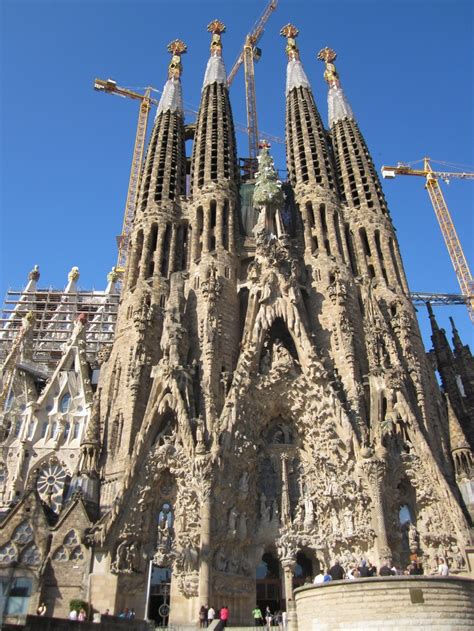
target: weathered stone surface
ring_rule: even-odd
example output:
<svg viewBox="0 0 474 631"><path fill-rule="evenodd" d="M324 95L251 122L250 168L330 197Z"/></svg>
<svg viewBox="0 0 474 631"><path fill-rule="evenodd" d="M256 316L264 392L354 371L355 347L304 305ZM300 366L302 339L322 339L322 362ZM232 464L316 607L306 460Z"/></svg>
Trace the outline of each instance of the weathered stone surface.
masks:
<svg viewBox="0 0 474 631"><path fill-rule="evenodd" d="M297 589L295 595L298 618L298 629L303 630L317 629L323 631L337 629L411 629L415 628L451 630L470 629L474 626L474 580L457 577L437 577L403 576L400 577L382 577L331 582L326 584L305 586Z"/></svg>

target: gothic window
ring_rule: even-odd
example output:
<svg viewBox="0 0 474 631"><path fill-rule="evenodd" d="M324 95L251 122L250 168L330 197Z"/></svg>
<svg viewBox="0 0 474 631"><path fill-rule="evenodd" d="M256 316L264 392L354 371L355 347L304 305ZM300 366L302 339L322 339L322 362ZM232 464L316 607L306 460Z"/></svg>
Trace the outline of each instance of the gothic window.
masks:
<svg viewBox="0 0 474 631"><path fill-rule="evenodd" d="M7 398L4 409L5 412L11 410L13 404L14 398L14 394L12 390L11 390Z"/></svg>
<svg viewBox="0 0 474 631"><path fill-rule="evenodd" d="M37 482L37 489L43 501L44 501L51 507L53 511L58 512L62 504L62 500L65 484L67 480L67 476L66 472L60 464L52 462L45 465L38 475Z"/></svg>
<svg viewBox="0 0 474 631"><path fill-rule="evenodd" d="M79 437L80 431L80 423L78 422L74 422L73 427L73 439L77 439Z"/></svg>
<svg viewBox="0 0 474 631"><path fill-rule="evenodd" d="M44 422L42 426L41 433L41 438L45 438L46 434L47 434L48 426L48 422Z"/></svg>
<svg viewBox="0 0 474 631"><path fill-rule="evenodd" d="M76 546L79 544L79 540L77 535L75 531L71 529L66 535L63 542L65 546Z"/></svg>
<svg viewBox="0 0 474 631"><path fill-rule="evenodd" d="M62 397L59 404L59 411L62 413L66 413L69 409L71 401L71 396L69 392L66 392Z"/></svg>
<svg viewBox="0 0 474 631"><path fill-rule="evenodd" d="M15 547L10 541L4 545L0 547L0 565L6 565L11 563L17 560L17 552Z"/></svg>
<svg viewBox="0 0 474 631"><path fill-rule="evenodd" d="M163 416L159 425L159 429L152 444L160 444L162 441L164 439L172 436L176 428L176 416L173 411L168 409Z"/></svg>
<svg viewBox="0 0 474 631"><path fill-rule="evenodd" d="M54 553L52 559L55 561L63 562L68 560L68 555L67 550L64 546L60 546Z"/></svg>
<svg viewBox="0 0 474 631"><path fill-rule="evenodd" d="M41 556L37 547L35 544L29 544L24 550L21 557L21 562L26 565L31 566L35 566L39 565L41 560Z"/></svg>
<svg viewBox="0 0 474 631"><path fill-rule="evenodd" d="M412 522L412 517L410 509L408 505L404 504L404 505L400 506L399 513L399 519L400 525L404 525L408 522Z"/></svg>
<svg viewBox="0 0 474 631"><path fill-rule="evenodd" d="M22 521L17 527L14 532L12 536L12 540L20 545L24 545L33 541L33 532L31 527L27 521Z"/></svg>
<svg viewBox="0 0 474 631"><path fill-rule="evenodd" d="M22 420L21 419L17 419L15 420L14 429L14 436L17 437L18 437L21 431L22 424Z"/></svg>
<svg viewBox="0 0 474 631"><path fill-rule="evenodd" d="M67 421L64 426L63 435L64 439L66 440L68 437L70 430L70 422Z"/></svg>
<svg viewBox="0 0 474 631"><path fill-rule="evenodd" d="M2 463L0 463L0 489L3 487L6 481L7 477L7 471L5 465Z"/></svg>
<svg viewBox="0 0 474 631"><path fill-rule="evenodd" d="M171 504L165 501L161 506L161 507L157 517L157 532L156 543L158 548L164 548L169 549L171 548L173 533L174 516Z"/></svg>
<svg viewBox="0 0 474 631"><path fill-rule="evenodd" d="M70 560L75 561L80 561L84 560L84 556L82 550L80 546L76 546L71 552L70 556Z"/></svg>

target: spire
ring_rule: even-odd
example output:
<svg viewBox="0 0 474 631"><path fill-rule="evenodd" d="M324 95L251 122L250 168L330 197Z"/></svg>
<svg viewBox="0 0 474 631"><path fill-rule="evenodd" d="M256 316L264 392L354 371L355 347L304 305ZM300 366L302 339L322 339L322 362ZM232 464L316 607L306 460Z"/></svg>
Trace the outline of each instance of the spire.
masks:
<svg viewBox="0 0 474 631"><path fill-rule="evenodd" d="M235 181L237 174L237 162L235 136L227 85L227 79L222 54L222 43L221 34L225 32L225 25L215 18L206 28L212 35L210 47L210 57L205 71L195 135L191 168L191 193L195 194L197 190L202 188L212 182L227 180Z"/></svg>
<svg viewBox="0 0 474 631"><path fill-rule="evenodd" d="M226 84L227 80L226 72L222 56L222 44L221 33L225 33L226 29L225 25L220 21L215 19L208 25L207 30L212 34L212 38L210 48L211 54L207 65L202 88L204 90L205 87L215 82L223 84Z"/></svg>
<svg viewBox="0 0 474 631"><path fill-rule="evenodd" d="M305 73L301 62L298 48L295 39L299 32L295 26L289 23L280 29L280 35L287 39L286 53L288 57L286 91L287 97L291 90L297 87L304 87L310 89L310 84Z"/></svg>
<svg viewBox="0 0 474 631"><path fill-rule="evenodd" d="M315 186L335 191L334 177L326 135L323 124L315 103L310 84L302 66L296 40L299 31L293 24L286 24L279 33L287 40L286 51L288 58L286 85L286 129L287 163L290 180L293 187L308 185L314 190Z"/></svg>
<svg viewBox="0 0 474 631"><path fill-rule="evenodd" d="M180 78L182 73L181 55L186 53L187 47L183 41L178 39L172 41L168 46L168 50L172 55L168 68L168 78L164 86L163 92L157 110L155 120L162 113L169 111L183 115L184 108L183 107L182 90Z"/></svg>
<svg viewBox="0 0 474 631"><path fill-rule="evenodd" d="M341 86L338 73L335 66L332 62L337 58L336 52L328 46L318 52L318 59L325 62L325 68L324 78L329 85L328 100L328 120L330 129L338 120L349 119L354 119L354 115Z"/></svg>
<svg viewBox="0 0 474 631"><path fill-rule="evenodd" d="M80 277L79 268L75 266L71 268L71 269L68 275L68 283L63 293L77 293L77 281Z"/></svg>
<svg viewBox="0 0 474 631"><path fill-rule="evenodd" d="M458 331L455 325L454 321L452 317L449 317L450 322L451 324L453 336L453 344L456 351L461 351L463 348L463 344Z"/></svg>
<svg viewBox="0 0 474 631"><path fill-rule="evenodd" d="M440 330L437 322L430 302L427 302L426 305L428 312L429 317L433 335L435 335L439 334Z"/></svg>

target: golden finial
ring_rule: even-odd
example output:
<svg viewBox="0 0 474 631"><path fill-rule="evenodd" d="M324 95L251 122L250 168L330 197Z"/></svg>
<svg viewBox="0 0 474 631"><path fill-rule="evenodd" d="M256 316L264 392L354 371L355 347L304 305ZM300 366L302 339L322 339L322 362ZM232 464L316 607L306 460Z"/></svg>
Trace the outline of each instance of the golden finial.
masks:
<svg viewBox="0 0 474 631"><path fill-rule="evenodd" d="M324 77L327 83L331 86L339 86L339 77L335 66L332 62L338 57L336 53L332 48L326 47L319 51L317 58L322 61L325 62L326 66Z"/></svg>
<svg viewBox="0 0 474 631"><path fill-rule="evenodd" d="M289 23L280 29L280 35L287 39L287 45L285 50L287 54L289 59L299 59L299 51L295 39L299 32L295 26Z"/></svg>
<svg viewBox="0 0 474 631"><path fill-rule="evenodd" d="M175 78L177 79L180 78L182 72L181 55L186 53L187 49L186 44L181 40L178 39L171 41L167 48L170 53L172 53L172 57L168 67L168 76L170 79Z"/></svg>
<svg viewBox="0 0 474 631"><path fill-rule="evenodd" d="M29 272L29 277L28 275L29 280L38 281L40 277L40 274L38 265L35 265L33 269Z"/></svg>
<svg viewBox="0 0 474 631"><path fill-rule="evenodd" d="M68 276L69 281L76 281L78 280L80 275L78 267L74 266L69 273Z"/></svg>
<svg viewBox="0 0 474 631"><path fill-rule="evenodd" d="M207 29L212 35L210 50L212 55L221 55L222 51L221 33L225 33L226 29L225 25L219 20L215 19L208 25Z"/></svg>
<svg viewBox="0 0 474 631"><path fill-rule="evenodd" d="M114 266L108 274L107 277L108 282L114 283L118 281L120 277L119 273L117 271L116 267Z"/></svg>

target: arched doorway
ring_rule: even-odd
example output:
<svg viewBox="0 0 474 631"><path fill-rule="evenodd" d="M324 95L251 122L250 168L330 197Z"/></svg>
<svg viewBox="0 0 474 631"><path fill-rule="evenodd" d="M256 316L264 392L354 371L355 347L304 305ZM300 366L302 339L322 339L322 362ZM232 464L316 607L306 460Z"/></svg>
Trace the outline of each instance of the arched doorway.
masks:
<svg viewBox="0 0 474 631"><path fill-rule="evenodd" d="M158 566L152 563L150 568L149 589L148 609L147 614L148 619L154 621L157 627L167 627L169 618L170 588L171 590L171 568Z"/></svg>
<svg viewBox="0 0 474 631"><path fill-rule="evenodd" d="M257 605L263 613L268 605L273 612L281 608L282 595L281 570L279 561L275 554L271 552L265 552L260 563L256 569L256 599Z"/></svg>
<svg viewBox="0 0 474 631"><path fill-rule="evenodd" d="M314 575L318 573L320 568L320 565L317 559L313 558L313 555L311 555L302 551L298 551L296 558L296 564L293 573L293 589L299 587L308 582L312 582Z"/></svg>

